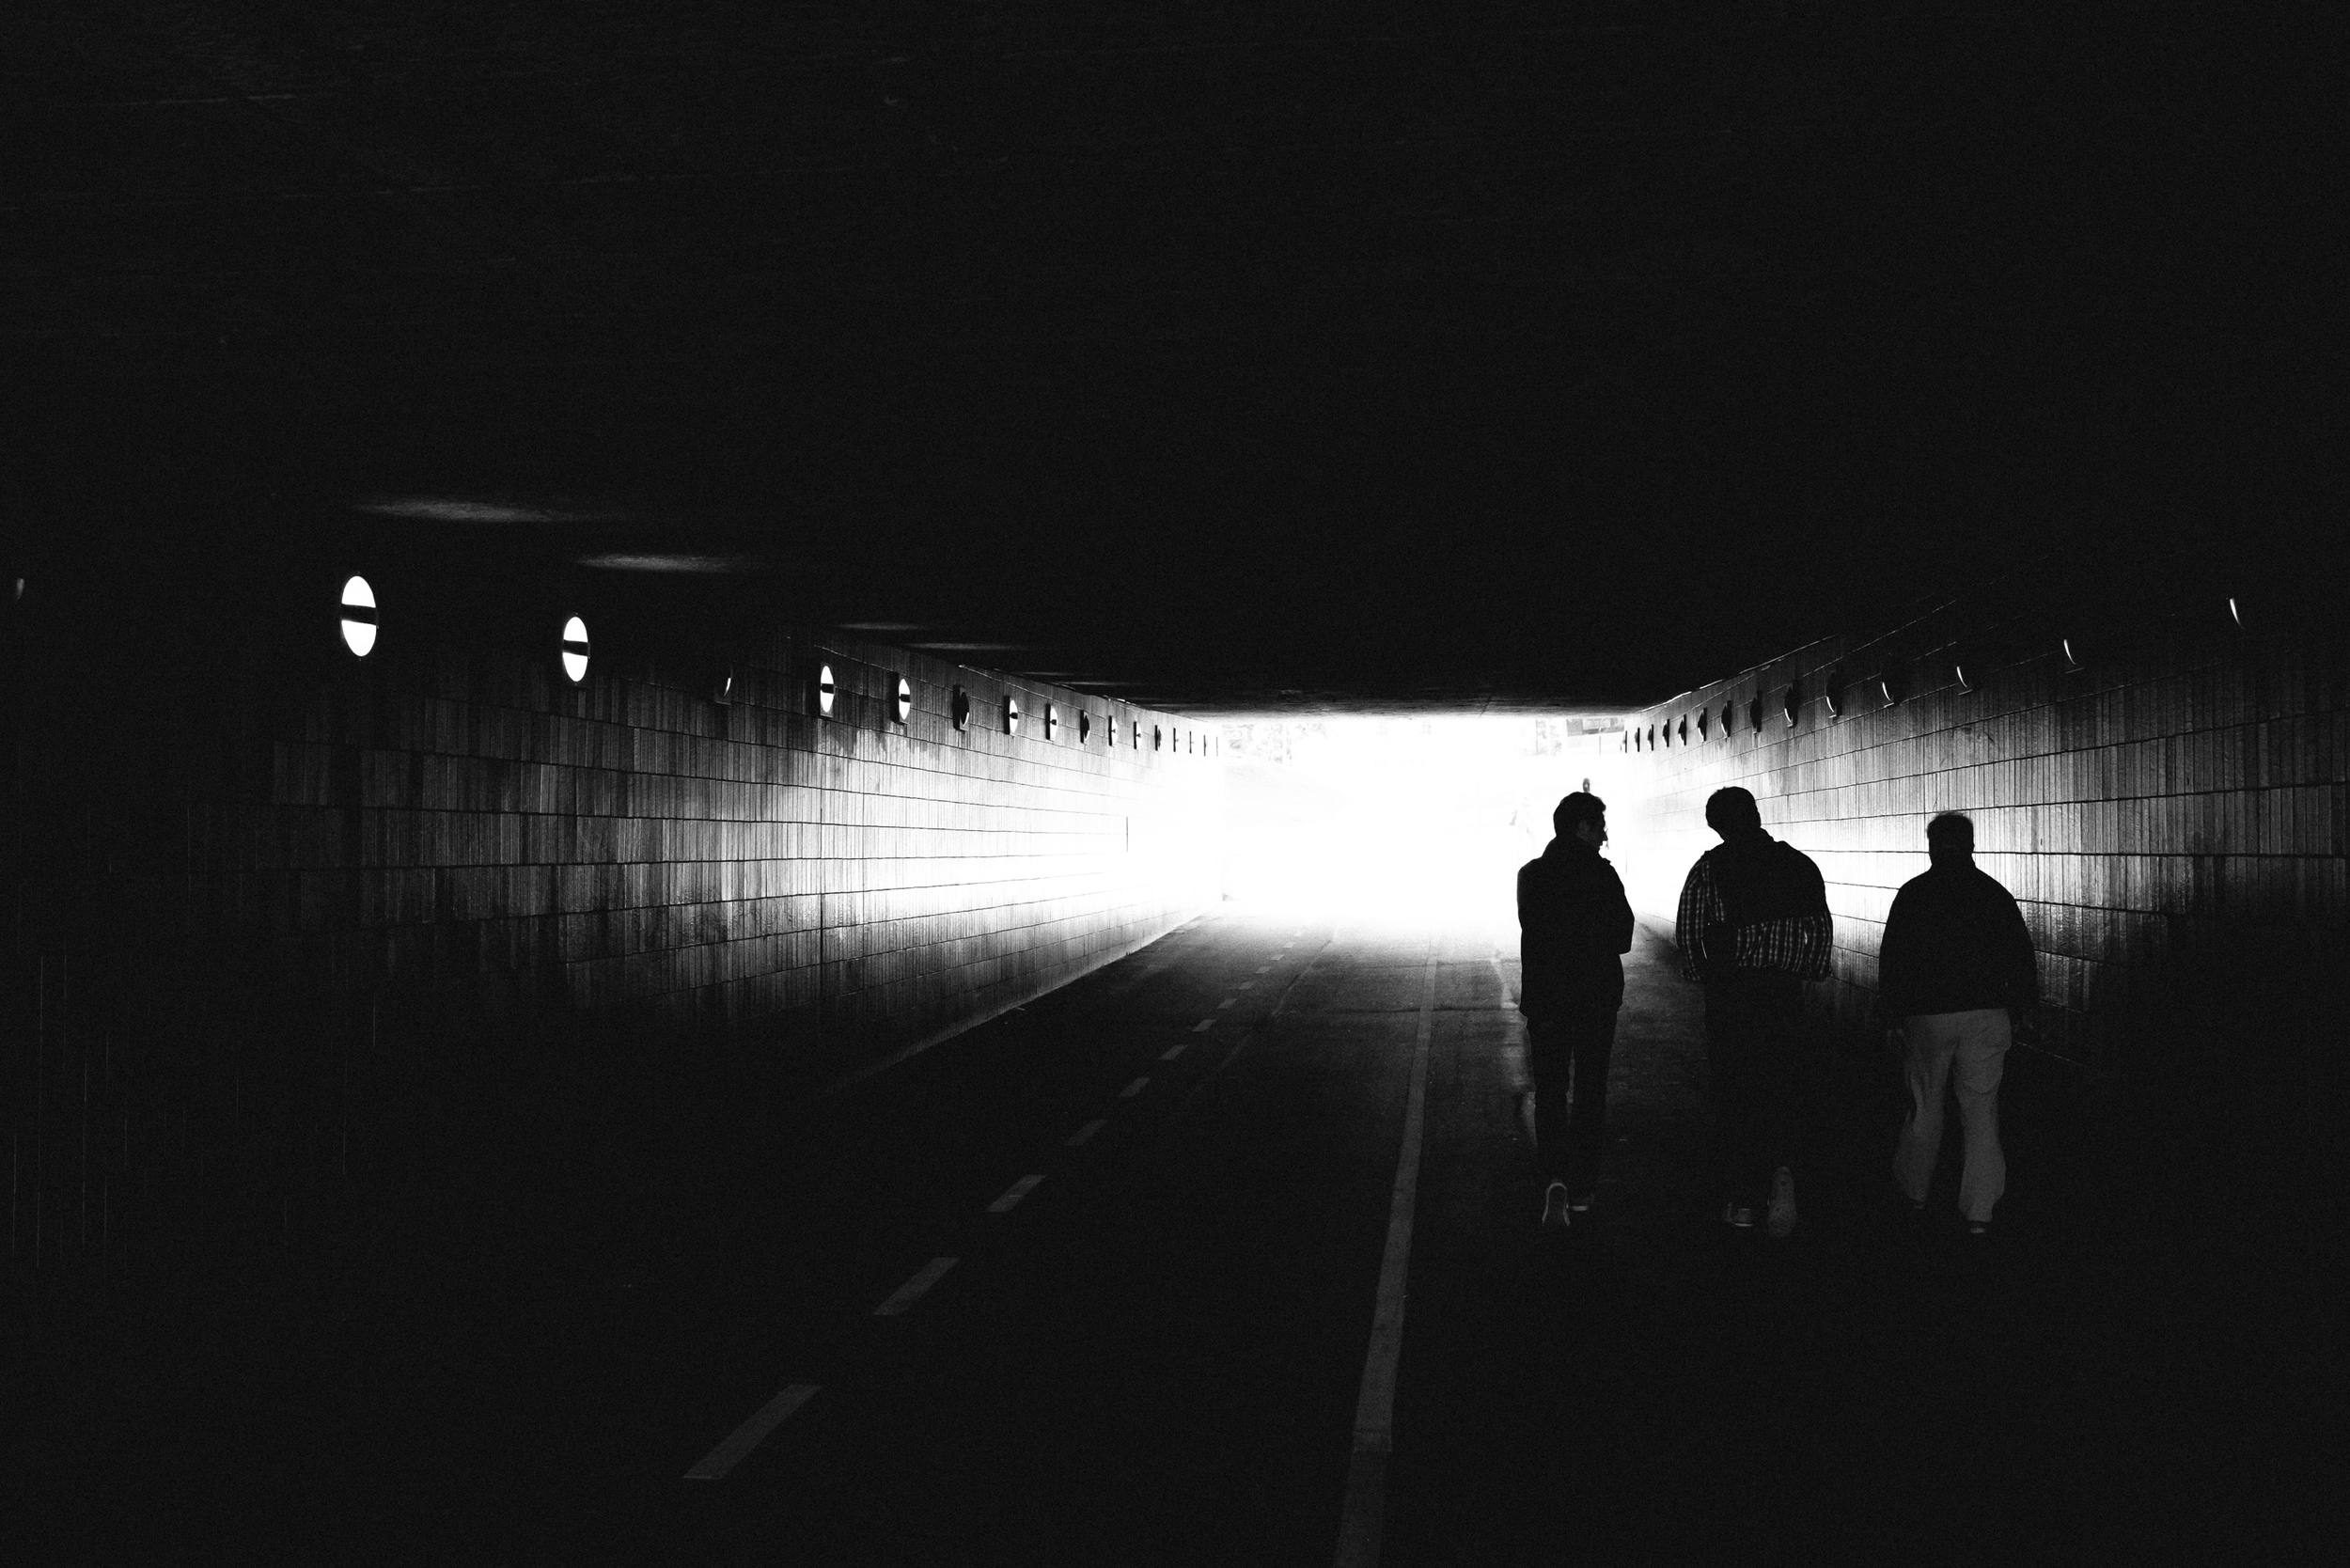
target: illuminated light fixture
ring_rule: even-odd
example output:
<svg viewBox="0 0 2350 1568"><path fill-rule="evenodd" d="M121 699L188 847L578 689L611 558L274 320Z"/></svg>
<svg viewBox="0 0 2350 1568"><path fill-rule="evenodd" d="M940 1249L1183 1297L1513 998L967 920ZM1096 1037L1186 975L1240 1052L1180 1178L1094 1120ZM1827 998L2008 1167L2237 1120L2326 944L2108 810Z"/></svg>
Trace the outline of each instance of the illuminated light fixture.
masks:
<svg viewBox="0 0 2350 1568"><path fill-rule="evenodd" d="M912 689L907 680L901 676L893 674L890 678L892 684L892 713L894 721L901 725L907 722L912 707Z"/></svg>
<svg viewBox="0 0 2350 1568"><path fill-rule="evenodd" d="M21 603L24 596L26 586L26 579L20 577L14 579L13 589L13 600Z"/></svg>
<svg viewBox="0 0 2350 1568"><path fill-rule="evenodd" d="M818 712L820 715L829 717L833 713L838 690L835 674L828 663L820 666L815 687Z"/></svg>
<svg viewBox="0 0 2350 1568"><path fill-rule="evenodd" d="M1077 720L1078 743L1082 745L1089 741L1091 727L1089 716L1085 711L1080 710Z"/></svg>
<svg viewBox="0 0 2350 1568"><path fill-rule="evenodd" d="M2226 600L2228 612L2232 624L2240 630L2244 624L2244 619L2237 601L2233 596ZM22 596L23 581L19 578L18 587L19 596Z"/></svg>
<svg viewBox="0 0 2350 1568"><path fill-rule="evenodd" d="M363 576L353 575L343 585L340 600L341 608L340 632L343 642L354 656L364 658L369 653L377 638L377 603L371 588ZM22 598L24 579L17 579L17 597Z"/></svg>
<svg viewBox="0 0 2350 1568"><path fill-rule="evenodd" d="M1057 736L1059 722L1056 704L1047 702L1044 713L1044 735L1049 742Z"/></svg>
<svg viewBox="0 0 2350 1568"><path fill-rule="evenodd" d="M720 672L714 683L713 700L719 705L730 705L732 689L735 682L733 671L729 666Z"/></svg>
<svg viewBox="0 0 2350 1568"><path fill-rule="evenodd" d="M967 729L971 705L968 696L964 689L959 685L952 688L949 707L951 723L954 729L960 732Z"/></svg>
<svg viewBox="0 0 2350 1568"><path fill-rule="evenodd" d="M2083 668L2082 661L2076 653L2069 637L2060 639L2060 648L2066 664L2067 672L2076 672Z"/></svg>
<svg viewBox="0 0 2350 1568"><path fill-rule="evenodd" d="M1105 715L1105 745L1114 748L1117 743L1118 731L1118 722L1115 713Z"/></svg>
<svg viewBox="0 0 2350 1568"><path fill-rule="evenodd" d="M1884 700L1885 706L1889 708L1899 704L1900 698L1895 685L1889 674L1880 676L1877 684Z"/></svg>
<svg viewBox="0 0 2350 1568"><path fill-rule="evenodd" d="M575 684L583 682L588 669L590 651L587 628L582 618L575 615L567 619L562 629L561 649L561 665L568 679Z"/></svg>
<svg viewBox="0 0 2350 1568"><path fill-rule="evenodd" d="M1701 743L1709 737L1709 710L1700 709L1696 716L1696 725L1699 741Z"/></svg>
<svg viewBox="0 0 2350 1568"><path fill-rule="evenodd" d="M1005 714L1006 733L1014 735L1019 732L1023 715L1016 698L1008 695L1006 698Z"/></svg>
<svg viewBox="0 0 2350 1568"><path fill-rule="evenodd" d="M1733 731L1735 716L1735 702L1726 699L1720 711L1718 723L1721 734L1726 738Z"/></svg>
<svg viewBox="0 0 2350 1568"><path fill-rule="evenodd" d="M1952 677L1959 690L1963 693L1972 692L1974 688L1966 674L1963 661L1953 654L1950 664Z"/></svg>
<svg viewBox="0 0 2350 1568"><path fill-rule="evenodd" d="M1830 720L1841 717L1841 704L1837 696L1835 679L1831 678L1824 689L1822 701Z"/></svg>
<svg viewBox="0 0 2350 1568"><path fill-rule="evenodd" d="M1786 727L1792 729L1796 726L1801 705L1797 686L1791 684L1784 693L1782 706Z"/></svg>
<svg viewBox="0 0 2350 1568"><path fill-rule="evenodd" d="M1153 725L1152 730L1152 745L1154 752L1164 749L1164 731L1161 726Z"/></svg>

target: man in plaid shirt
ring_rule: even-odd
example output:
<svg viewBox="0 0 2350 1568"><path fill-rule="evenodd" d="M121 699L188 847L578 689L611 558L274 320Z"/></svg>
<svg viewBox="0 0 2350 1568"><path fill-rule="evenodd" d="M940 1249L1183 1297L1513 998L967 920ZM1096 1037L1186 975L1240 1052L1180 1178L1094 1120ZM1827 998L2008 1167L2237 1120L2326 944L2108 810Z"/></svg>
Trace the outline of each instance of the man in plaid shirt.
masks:
<svg viewBox="0 0 2350 1568"><path fill-rule="evenodd" d="M1724 840L1692 866L1680 897L1676 926L1684 979L1704 983L1709 1069L1716 1113L1716 1178L1727 1195L1724 1221L1742 1228L1752 1227L1756 1199L1767 1193L1769 1235L1784 1238L1796 1222L1792 1168L1810 1093L1801 1033L1804 982L1827 977L1832 929L1822 875L1810 858L1766 833L1752 793L1732 786L1714 792L1706 804L1706 822Z"/></svg>

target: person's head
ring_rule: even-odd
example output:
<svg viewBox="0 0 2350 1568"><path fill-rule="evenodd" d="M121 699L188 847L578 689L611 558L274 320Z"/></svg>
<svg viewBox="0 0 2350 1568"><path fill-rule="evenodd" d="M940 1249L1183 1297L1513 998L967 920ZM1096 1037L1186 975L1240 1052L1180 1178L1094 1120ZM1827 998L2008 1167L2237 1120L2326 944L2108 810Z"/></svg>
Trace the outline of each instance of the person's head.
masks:
<svg viewBox="0 0 2350 1568"><path fill-rule="evenodd" d="M1726 839L1738 832L1761 829L1762 823L1759 808L1751 792L1742 787L1731 786L1716 791L1707 800L1705 813L1707 824Z"/></svg>
<svg viewBox="0 0 2350 1568"><path fill-rule="evenodd" d="M1576 839L1596 848L1606 844L1606 839L1605 802L1591 792L1578 791L1563 797L1553 813L1554 830L1559 837Z"/></svg>
<svg viewBox="0 0 2350 1568"><path fill-rule="evenodd" d="M1974 828L1971 820L1962 813L1950 812L1938 815L1927 823L1926 834L1931 860L1935 864L1964 864L1971 861L1974 843Z"/></svg>

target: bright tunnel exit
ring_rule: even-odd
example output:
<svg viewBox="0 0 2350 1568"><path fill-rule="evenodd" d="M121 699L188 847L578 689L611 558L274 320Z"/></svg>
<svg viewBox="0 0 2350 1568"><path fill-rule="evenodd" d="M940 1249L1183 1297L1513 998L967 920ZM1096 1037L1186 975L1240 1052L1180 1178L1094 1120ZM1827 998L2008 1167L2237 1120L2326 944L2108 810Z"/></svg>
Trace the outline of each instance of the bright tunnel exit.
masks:
<svg viewBox="0 0 2350 1568"><path fill-rule="evenodd" d="M1514 875L1551 838L1551 810L1564 794L1588 786L1606 796L1615 735L1601 729L1618 720L1519 714L1256 719L1227 724L1225 891L1231 903L1255 912L1403 932L1514 927Z"/></svg>

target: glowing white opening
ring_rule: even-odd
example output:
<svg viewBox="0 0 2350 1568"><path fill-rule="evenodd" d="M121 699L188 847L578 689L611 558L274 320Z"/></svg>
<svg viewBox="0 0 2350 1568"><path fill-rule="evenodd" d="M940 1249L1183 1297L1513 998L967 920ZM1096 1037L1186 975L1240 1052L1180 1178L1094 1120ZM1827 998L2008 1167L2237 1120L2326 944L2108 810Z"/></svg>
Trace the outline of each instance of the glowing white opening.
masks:
<svg viewBox="0 0 2350 1568"><path fill-rule="evenodd" d="M340 622L340 632L347 648L356 656L365 658L375 644L377 634L376 600L370 586L362 576L352 575L343 586L340 601L344 613Z"/></svg>
<svg viewBox="0 0 2350 1568"><path fill-rule="evenodd" d="M817 698L820 715L830 716L833 712L837 689L834 673L831 666L827 664L820 666L817 682Z"/></svg>
<svg viewBox="0 0 2350 1568"><path fill-rule="evenodd" d="M1484 933L1515 957L1515 878L1518 868L1541 854L1552 836L1551 813L1564 794L1588 788L1608 803L1611 841L1606 852L1630 882L1649 870L1635 906L1670 911L1696 844L1625 845L1641 823L1647 770L1623 756L1624 733L1544 733L1531 716L1438 715L1400 721L1366 718L1234 722L1232 755L1222 761L1225 833L1223 887L1240 912L1337 920L1350 930L1424 935L1432 930Z"/></svg>
<svg viewBox="0 0 2350 1568"><path fill-rule="evenodd" d="M588 665L589 646L587 629L581 617L573 616L567 619L562 630L562 666L567 677L574 683L583 682Z"/></svg>
<svg viewBox="0 0 2350 1568"><path fill-rule="evenodd" d="M1022 720L1022 713L1016 698L1008 696L1006 699L1006 729L1008 733L1018 734Z"/></svg>

